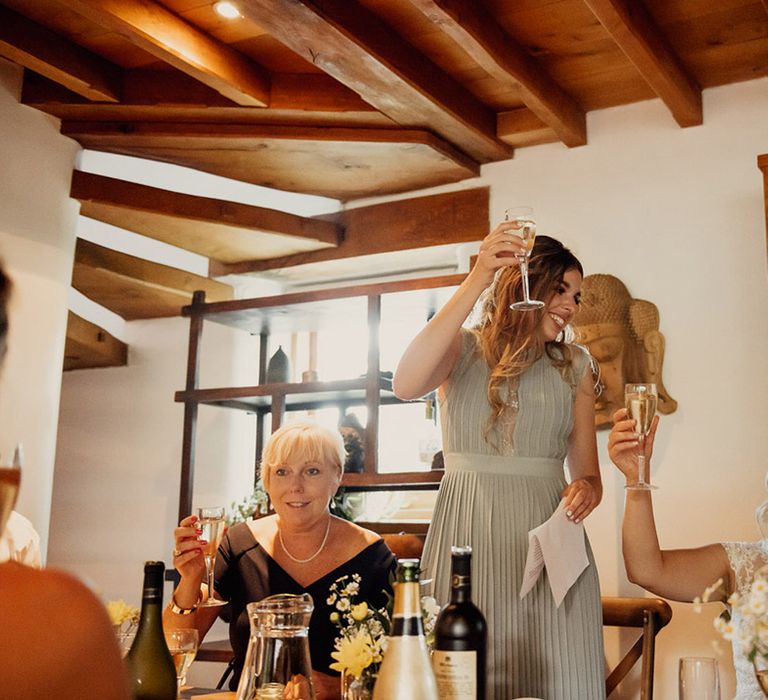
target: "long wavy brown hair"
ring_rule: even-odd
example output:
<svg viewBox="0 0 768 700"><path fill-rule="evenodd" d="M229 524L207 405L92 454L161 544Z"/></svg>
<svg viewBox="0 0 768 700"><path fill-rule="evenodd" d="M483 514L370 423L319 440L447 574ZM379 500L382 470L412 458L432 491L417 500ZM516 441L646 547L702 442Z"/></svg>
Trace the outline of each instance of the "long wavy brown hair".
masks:
<svg viewBox="0 0 768 700"><path fill-rule="evenodd" d="M480 318L473 331L478 335L481 351L490 369L487 391L491 412L486 432L487 437L504 413L515 409L505 401L504 388L509 393L516 389L520 376L546 352L565 380L573 386L572 349L562 340L546 342L539 336L538 329L546 311L546 306L536 311L515 311L510 309L510 304L523 298L522 279L518 264L499 269L492 284L484 293L480 301ZM531 298L540 299L548 303L561 283L566 272L575 268L583 276L582 265L572 252L556 239L540 234L536 239L529 261L528 272Z"/></svg>

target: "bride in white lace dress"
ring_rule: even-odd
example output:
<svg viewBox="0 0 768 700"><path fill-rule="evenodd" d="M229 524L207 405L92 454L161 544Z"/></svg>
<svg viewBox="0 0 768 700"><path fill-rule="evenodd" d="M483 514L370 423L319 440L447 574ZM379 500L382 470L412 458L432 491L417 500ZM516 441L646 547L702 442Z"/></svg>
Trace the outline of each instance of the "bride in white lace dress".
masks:
<svg viewBox="0 0 768 700"><path fill-rule="evenodd" d="M629 580L657 595L676 601L691 602L718 579L722 579L723 585L709 598L725 603L733 592L748 593L757 572L768 564L768 541L715 543L692 549L662 550L659 545L652 507L651 491L627 490L622 536L624 561ZM622 472L629 483L637 482L637 439L633 421L628 419L626 411L622 408L614 414L614 426L609 437L608 445L610 458ZM765 696L758 686L753 666L743 654L738 644L733 644L733 655L736 674L736 694L732 700L765 700ZM649 465L658 421L656 417L645 445L646 458ZM734 640L739 638L738 632L743 622L734 609L732 622L735 628Z"/></svg>

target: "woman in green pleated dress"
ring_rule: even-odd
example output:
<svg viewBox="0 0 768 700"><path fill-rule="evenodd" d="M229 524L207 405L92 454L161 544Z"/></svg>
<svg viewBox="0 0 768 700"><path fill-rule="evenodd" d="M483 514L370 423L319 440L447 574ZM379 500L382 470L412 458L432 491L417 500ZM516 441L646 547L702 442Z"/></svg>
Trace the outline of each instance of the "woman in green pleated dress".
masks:
<svg viewBox="0 0 768 700"><path fill-rule="evenodd" d="M421 564L439 602L447 603L450 595L450 545L473 546L473 597L488 621L488 699L499 700L524 696L555 700L599 700L605 696L601 603L598 576L587 541L589 564L558 607L554 602L545 570L532 590L521 601L519 594L528 548L528 532L550 518L562 500L570 520L580 524L600 502L602 494L594 427L594 384L587 351L563 340L578 308L583 271L577 258L557 240L538 235L529 259L530 296L546 303L540 310L515 311L509 305L523 298L521 275L515 254L524 251L514 222L502 222L483 240L475 266L453 296L409 345L394 376L394 391L400 398L413 399L439 389L445 469ZM479 318L469 329L463 326L476 305Z"/></svg>

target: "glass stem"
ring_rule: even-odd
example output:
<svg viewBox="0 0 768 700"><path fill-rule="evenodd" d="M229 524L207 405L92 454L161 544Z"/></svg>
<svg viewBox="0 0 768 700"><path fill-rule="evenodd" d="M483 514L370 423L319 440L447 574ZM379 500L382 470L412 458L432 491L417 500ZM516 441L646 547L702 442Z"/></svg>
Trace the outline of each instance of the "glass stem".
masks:
<svg viewBox="0 0 768 700"><path fill-rule="evenodd" d="M523 257L520 261L519 267L520 266L522 282L523 288L524 300L527 304L530 300L529 291L528 268L528 264L527 257Z"/></svg>
<svg viewBox="0 0 768 700"><path fill-rule="evenodd" d="M646 482L645 476L646 464L644 449L645 436L641 435L639 439L639 447L640 451L638 455L638 486L645 486Z"/></svg>
<svg viewBox="0 0 768 700"><path fill-rule="evenodd" d="M208 599L213 601L213 587L214 573L213 558L209 556L206 560L207 586L208 588Z"/></svg>

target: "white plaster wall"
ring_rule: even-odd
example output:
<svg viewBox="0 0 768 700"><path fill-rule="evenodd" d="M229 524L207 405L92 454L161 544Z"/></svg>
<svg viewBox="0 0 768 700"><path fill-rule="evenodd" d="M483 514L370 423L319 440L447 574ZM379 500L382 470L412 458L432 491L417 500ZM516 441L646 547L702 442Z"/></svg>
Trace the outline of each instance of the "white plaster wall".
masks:
<svg viewBox="0 0 768 700"><path fill-rule="evenodd" d="M678 412L663 419L653 474L661 489L654 495L663 546L689 546L717 540L754 538L753 509L762 500L768 443L764 349L768 345L766 259L761 174L755 163L757 153L768 153L768 79L704 92L705 126L680 130L658 100L589 115L589 147L569 150L557 144L520 150L514 160L484 167L482 177L462 186L491 185L491 219L498 220L506 206L529 203L536 208L541 231L562 237L582 259L588 272L609 272L623 279L635 296L657 303L667 344L664 380L680 406ZM172 393L183 386L187 324L179 319L125 324L131 348L128 367L67 373L63 385L51 559L91 576L106 595L137 600L142 560L154 557L168 560L176 511L182 415ZM241 488L252 459L246 417L233 412L210 410L199 422L197 499L225 501ZM605 481L605 500L588 525L606 594L641 594L625 580L618 537L624 492L610 465L601 433L600 449ZM657 698L676 698L676 666L679 655L712 653L714 607L697 616L686 606L676 606L674 622L659 638L657 661ZM232 340L225 328L207 335L203 385L218 386L251 369L256 347L243 347L233 358ZM727 659L723 659L724 699L732 690ZM629 688L622 697L637 697Z"/></svg>
<svg viewBox="0 0 768 700"><path fill-rule="evenodd" d="M59 122L38 111L18 105L22 69L0 59L0 204L0 256L15 286L10 307L9 352L3 369L0 396L0 450L7 454L17 440L23 442L26 459L17 509L31 520L40 534L44 553L47 546L62 364L67 314L67 292L71 277L77 207L68 197L71 171L78 147L73 141L59 135Z"/></svg>

